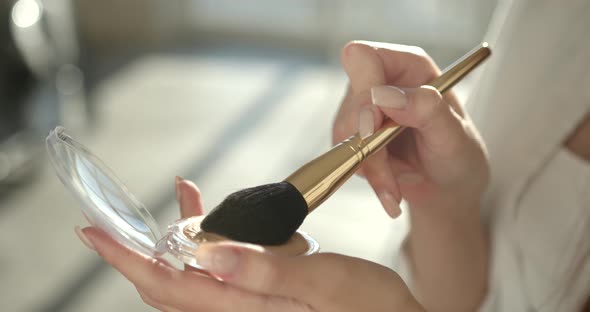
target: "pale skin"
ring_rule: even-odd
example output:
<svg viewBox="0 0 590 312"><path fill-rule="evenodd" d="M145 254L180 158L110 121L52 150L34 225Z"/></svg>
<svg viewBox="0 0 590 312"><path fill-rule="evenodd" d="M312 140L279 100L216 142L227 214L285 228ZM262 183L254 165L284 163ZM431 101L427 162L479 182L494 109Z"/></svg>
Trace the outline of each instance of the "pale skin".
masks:
<svg viewBox="0 0 590 312"><path fill-rule="evenodd" d="M421 86L437 75L439 70L424 52L415 48L366 42L353 42L344 47L341 60L350 79L350 89L343 102L334 124L334 140L339 141L359 130L365 134L392 121L410 128L385 150L371 158L361 171L381 199L387 212L394 217L400 214L396 203L403 197L410 205L412 229L406 247L411 259L417 300L396 273L389 269L368 261L335 254L322 253L307 257L286 257L273 254L257 246L233 243L210 244L200 249L196 256L222 282L187 268L183 271L175 269L163 261L142 255L119 244L99 229L90 227L78 232L82 240L134 284L144 302L162 311L236 311L244 311L474 311L486 293L488 248L485 230L479 221L478 201L489 179L484 147L475 129L452 93L445 94L444 98L433 89ZM177 179L177 195L183 218L202 214L201 194L192 182ZM590 155L590 117L567 142L567 146L581 155ZM371 90L379 98L378 105L372 105ZM397 86L405 92L400 96L398 90L382 86Z"/></svg>
<svg viewBox="0 0 590 312"><path fill-rule="evenodd" d="M411 127L363 166L361 173L376 192L387 212L394 217L399 214L398 203L403 197L410 205L411 229L406 246L413 270L415 294L427 311L473 311L478 307L486 292L487 262L487 249L486 234L479 220L479 200L487 184L489 173L483 145L476 130L457 101L453 92L446 93L443 98L433 89L419 86L426 84L440 73L434 62L420 49L372 42L353 42L345 47L342 56L343 65L350 79L350 87L335 122L333 137L335 143L351 135L359 128L380 128L384 120L392 120L396 123ZM372 112L374 126L367 126L362 112L368 109ZM399 88L405 92L405 98L399 96Z"/></svg>
<svg viewBox="0 0 590 312"><path fill-rule="evenodd" d="M444 105L437 108L445 111L436 122L416 122L411 129L368 162L360 171L373 188L389 214L394 217L400 213L396 202L391 203L383 193L390 193L398 202L402 198L406 199L410 207L411 230L405 247L410 258L414 280L414 293L427 311L475 311L486 295L488 256L487 233L480 222L478 202L487 183L489 174L483 146L475 129L452 93L444 95ZM414 107L410 104L401 108L388 101L400 101L399 96L387 96L390 88L381 86L396 86L404 90L408 97L420 98L419 93L425 90L404 88L424 84L431 80L438 71L431 59L420 50L381 43L367 42L353 42L346 47L342 57L344 66L350 78L350 87L335 122L333 140L337 142L351 135L359 128L361 133L373 128L379 128L385 119L389 119L403 125L408 125L406 114L420 105L427 110L427 101L422 101ZM590 113L585 118L565 142L564 146L583 159L590 160ZM464 131L452 131L454 121L459 121ZM401 62L413 64L413 71L404 71ZM371 112L373 125L363 114L368 108ZM373 95L373 104L379 104L377 108L371 105L368 89ZM381 103L375 103L375 98L382 99ZM587 307L584 311L590 310L590 298ZM437 133L430 136L429 131Z"/></svg>
<svg viewBox="0 0 590 312"><path fill-rule="evenodd" d="M119 244L104 232L96 228L89 227L77 232L84 243L94 250L133 284L144 302L161 311L271 311L404 311L424 311L412 296L398 275L389 269L365 260L328 253L321 253L306 257L289 257L273 254L257 246L225 243L208 245L199 249L197 256L200 264L206 264L212 274L224 280L223 282L186 267L184 271L177 270L164 261L142 255ZM177 187L182 218L203 214L200 191L193 183L185 180L178 180ZM207 255L216 254L221 258L206 261ZM233 257L238 261L227 261Z"/></svg>

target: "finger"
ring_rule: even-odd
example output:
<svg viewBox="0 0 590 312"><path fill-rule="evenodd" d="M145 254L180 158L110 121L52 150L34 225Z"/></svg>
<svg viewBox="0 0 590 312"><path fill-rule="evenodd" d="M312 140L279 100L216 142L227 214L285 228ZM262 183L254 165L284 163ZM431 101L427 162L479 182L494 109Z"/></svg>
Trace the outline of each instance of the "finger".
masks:
<svg viewBox="0 0 590 312"><path fill-rule="evenodd" d="M422 48L414 46L409 46L396 44L366 41L361 41L357 43L366 45L372 48L381 60L384 69L385 77L387 84L393 84L404 87L415 87L426 84L441 74L439 69L434 62Z"/></svg>
<svg viewBox="0 0 590 312"><path fill-rule="evenodd" d="M402 197L399 187L396 180L396 170L402 167L404 168L408 166L400 160L392 157L385 149L368 158L363 167L364 173L367 180L377 196L387 214L392 218L398 218L401 214L400 204Z"/></svg>
<svg viewBox="0 0 590 312"><path fill-rule="evenodd" d="M366 86L372 87L381 84L394 85L407 88L412 88L427 84L440 75L441 71L428 54L420 47L402 45L389 43L366 41L354 41L345 46L342 55L342 63L349 76L360 77L356 79L362 90L367 90ZM445 93L444 97L452 108L461 116L465 116L464 110L457 98L454 92L449 91ZM384 76L379 79L374 79L376 75L363 74L374 78L368 79L356 73L363 72L364 65L366 70L374 71L377 64L381 65ZM362 53L349 53L346 51L355 49L364 51ZM384 79L384 83L379 83L380 79ZM360 58L369 58L373 61L366 59L361 60ZM380 62L374 59L376 55ZM373 52L374 56L370 54Z"/></svg>
<svg viewBox="0 0 590 312"><path fill-rule="evenodd" d="M195 216L199 216L203 214L203 206L200 191L194 183L190 181L177 176L175 180L176 186L176 190L177 200L179 204L180 208L180 212L181 218L187 218ZM199 269L193 267L189 265L184 265L185 271L190 271L203 273L203 271Z"/></svg>
<svg viewBox="0 0 590 312"><path fill-rule="evenodd" d="M375 86L386 84L393 81L410 86L417 86L431 80L439 74L438 68L421 48L364 41L355 41L346 45L342 52L342 64L351 82L349 88L338 113L334 124L333 139L335 144L349 137L358 130L363 138L368 135L380 126L383 121L382 113L373 113L374 119L373 125L370 124L372 109L366 107L367 97L366 91ZM359 169L358 173L366 177L378 196L388 214L393 217L397 216L402 211L398 208L401 197L392 173L389 169L387 152L380 152Z"/></svg>
<svg viewBox="0 0 590 312"><path fill-rule="evenodd" d="M177 176L176 179L176 190L177 200L180 206L181 217L186 218L194 216L199 216L203 214L203 206L200 191L196 185L192 181L186 180L182 178Z"/></svg>
<svg viewBox="0 0 590 312"><path fill-rule="evenodd" d="M355 94L349 93L346 97L334 122L333 135L333 143L337 144L349 138L353 135L358 132L364 137L372 133L376 129L380 127L383 121L384 115L380 110L372 104L370 91L365 91ZM365 177L363 166L356 173Z"/></svg>
<svg viewBox="0 0 590 312"><path fill-rule="evenodd" d="M380 107L381 111L395 122L404 126L416 129L419 136L419 143L424 145L432 152L438 156L445 156L454 155L458 149L465 143L465 134L461 118L444 102L440 93L430 86L423 86L419 88L407 89L402 89L390 86L380 86L372 89L373 103Z"/></svg>
<svg viewBox="0 0 590 312"><path fill-rule="evenodd" d="M439 69L431 58L419 47L377 42L365 41L353 41L346 45L341 56L343 65L347 73L351 79L351 83L356 92L358 86L361 91L376 85L395 84L404 87L415 87L426 84L441 74ZM352 75L356 78L353 82Z"/></svg>
<svg viewBox="0 0 590 312"><path fill-rule="evenodd" d="M180 311L164 305L151 298L151 297L141 290L137 288L137 291L139 294L143 302L160 311L161 311L181 312Z"/></svg>
<svg viewBox="0 0 590 312"><path fill-rule="evenodd" d="M250 291L271 296L294 298L303 303L318 309L317 304L323 301L330 294L342 293L335 286L339 285L338 279L342 279L342 274L346 275L347 269L338 268L344 263L336 261L328 261L319 254L305 257L289 257L277 255L266 251L261 247L252 245L228 242L201 245L196 254L200 264L204 266L213 274L221 278L228 284Z"/></svg>
<svg viewBox="0 0 590 312"><path fill-rule="evenodd" d="M383 85L387 82L382 59L378 55L373 47L358 41L352 41L343 48L341 56L341 61L345 71L350 79L352 94L357 94L363 91L369 90L372 86Z"/></svg>
<svg viewBox="0 0 590 312"><path fill-rule="evenodd" d="M206 268L212 274L222 279L227 283L251 291L264 294L300 298L306 294L301 292L306 276L292 264L293 258L276 255L266 251L261 247L253 245L230 242L202 244L197 252L196 256L200 265ZM299 275L296 279L294 275Z"/></svg>
<svg viewBox="0 0 590 312"><path fill-rule="evenodd" d="M341 107L339 112L336 117L333 130L333 143L337 144L355 134L359 129L359 124L361 111L365 108L373 106L371 98L370 91L366 91L356 94L349 94L345 99L345 101ZM377 110L375 111L381 113Z"/></svg>
<svg viewBox="0 0 590 312"><path fill-rule="evenodd" d="M400 278L385 267L377 267L372 263L359 259L332 254L319 254L303 257L285 257L266 252L261 248L242 244L230 243L218 243L201 246L198 253L199 262L205 265L213 272L223 278L226 283L255 292L269 295L295 298L319 311L329 310L341 311L346 307L350 310L359 310L359 306L347 306L348 304L359 305L358 297L365 298L370 297L369 292L383 290L387 286L392 286L391 278ZM359 295L359 287L350 287L350 281L371 280L373 284L378 283L377 289L361 290ZM368 303L362 299L361 302Z"/></svg>
<svg viewBox="0 0 590 312"><path fill-rule="evenodd" d="M390 155L387 150L382 150L371 156L364 162L361 168L363 176L367 179L388 215L393 218L397 218L401 213L400 204L402 197L395 178L396 174L396 169L403 167L408 167L404 163ZM376 130L381 128L386 121L389 124L393 122L385 120L385 116L377 106L373 105L363 105L358 120L358 132L362 139L374 133Z"/></svg>
<svg viewBox="0 0 590 312"><path fill-rule="evenodd" d="M364 162L361 168L364 176L370 184L388 215L393 218L397 217L401 214L401 210L399 206L401 199L401 195L396 184L395 178L390 166L392 158L386 150L382 150L371 156ZM361 138L365 138L374 133L375 130L381 128L383 121L383 113L374 105L362 106L359 118L358 132Z"/></svg>
<svg viewBox="0 0 590 312"><path fill-rule="evenodd" d="M178 271L163 261L144 256L118 243L101 230L90 227L83 230L84 235L89 239L99 254L111 265L148 296L160 304L182 310L227 311L234 311L236 303L246 311L263 311L267 300L263 297L251 294L235 288L229 287L217 280L190 272Z"/></svg>
<svg viewBox="0 0 590 312"><path fill-rule="evenodd" d="M387 84L410 88L428 84L441 74L440 70L429 55L421 48L413 46L407 46L394 44L374 42L363 42L373 47L382 60L386 76ZM455 111L461 117L465 116L464 111L454 92L449 91L444 94L444 98L447 102Z"/></svg>
<svg viewBox="0 0 590 312"><path fill-rule="evenodd" d="M338 117L334 131L334 139L341 141L358 131L362 138L372 134L375 130L380 128L384 122L384 114L378 107L372 104L372 100L370 92L365 91L348 97L348 104L345 111ZM367 159L357 173L359 173L366 178L378 197L388 215L395 218L401 214L399 206L401 199L401 195L396 183L394 173L391 169L391 162L395 160L387 154L387 150L379 152Z"/></svg>
<svg viewBox="0 0 590 312"><path fill-rule="evenodd" d="M383 121L384 116L380 109L372 104L372 100L370 91L366 91L348 96L346 108L342 108L335 121L333 133L333 140L335 144L339 143L358 132L363 132L361 128L365 129L369 132L373 132L375 128L379 128ZM366 124L367 120L371 124Z"/></svg>

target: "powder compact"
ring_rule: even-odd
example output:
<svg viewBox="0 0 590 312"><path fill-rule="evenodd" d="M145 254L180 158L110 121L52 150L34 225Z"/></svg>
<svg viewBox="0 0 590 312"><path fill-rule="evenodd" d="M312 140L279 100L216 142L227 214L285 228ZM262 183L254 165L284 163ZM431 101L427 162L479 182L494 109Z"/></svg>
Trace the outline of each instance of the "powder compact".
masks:
<svg viewBox="0 0 590 312"><path fill-rule="evenodd" d="M88 149L68 135L63 127L56 127L49 135L46 140L46 145L53 166L62 183L71 191L81 204L81 210L92 226L100 228L121 244L131 249L152 257L160 257L168 253L184 263L196 268L202 269L198 264L194 255L202 243L228 240L220 236L200 230L200 223L204 216L181 219L168 226L166 233L162 235L156 222L144 205L132 195L124 185L101 160L91 153ZM304 232L298 231L288 242L282 245L265 247L272 252L290 256L303 256L317 253L320 245L310 236Z"/></svg>

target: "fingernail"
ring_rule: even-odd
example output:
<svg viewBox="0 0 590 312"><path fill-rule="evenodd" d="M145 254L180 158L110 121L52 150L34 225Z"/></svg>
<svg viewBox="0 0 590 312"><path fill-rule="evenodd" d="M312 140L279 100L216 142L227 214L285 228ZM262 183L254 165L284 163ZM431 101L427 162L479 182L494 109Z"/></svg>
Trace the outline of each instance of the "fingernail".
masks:
<svg viewBox="0 0 590 312"><path fill-rule="evenodd" d="M240 256L238 251L228 246L222 246L211 244L205 244L200 246L196 253L197 263L206 270L213 274L217 275L226 276L232 274L237 269Z"/></svg>
<svg viewBox="0 0 590 312"><path fill-rule="evenodd" d="M183 179L179 176L176 176L175 179L175 184L176 198L178 203L180 203L182 198L182 193L179 186Z"/></svg>
<svg viewBox="0 0 590 312"><path fill-rule="evenodd" d="M401 210L399 206L399 204L392 194L386 191L379 194L378 193L378 197L384 207L384 208L392 218L397 218L400 214L401 216Z"/></svg>
<svg viewBox="0 0 590 312"><path fill-rule="evenodd" d="M371 96L373 104L381 107L390 108L403 109L407 104L407 98L405 92L399 88L392 86L378 86L371 89Z"/></svg>
<svg viewBox="0 0 590 312"><path fill-rule="evenodd" d="M373 112L369 106L362 108L359 118L359 134L362 139L363 139L373 134L374 130L374 117Z"/></svg>
<svg viewBox="0 0 590 312"><path fill-rule="evenodd" d="M94 246L90 240L87 237L82 230L80 226L76 226L75 228L75 232L79 238L85 246L92 250L96 250Z"/></svg>

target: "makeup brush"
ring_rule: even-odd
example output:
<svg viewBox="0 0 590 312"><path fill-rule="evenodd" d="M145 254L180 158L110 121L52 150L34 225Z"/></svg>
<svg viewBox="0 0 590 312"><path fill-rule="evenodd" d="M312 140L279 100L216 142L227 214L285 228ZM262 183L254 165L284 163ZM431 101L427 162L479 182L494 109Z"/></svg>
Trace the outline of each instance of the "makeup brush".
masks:
<svg viewBox="0 0 590 312"><path fill-rule="evenodd" d="M208 214L201 223L202 230L224 236L233 240L263 245L277 245L285 243L296 231L303 222L306 216L328 198L346 181L354 174L364 160L384 147L405 128L401 126L393 126L378 130L371 136L361 139L358 133L335 146L329 151L306 164L293 173L282 182L263 185L238 191L230 195ZM453 64L429 84L440 92L443 93L452 87L490 55L487 43L483 43Z"/></svg>

